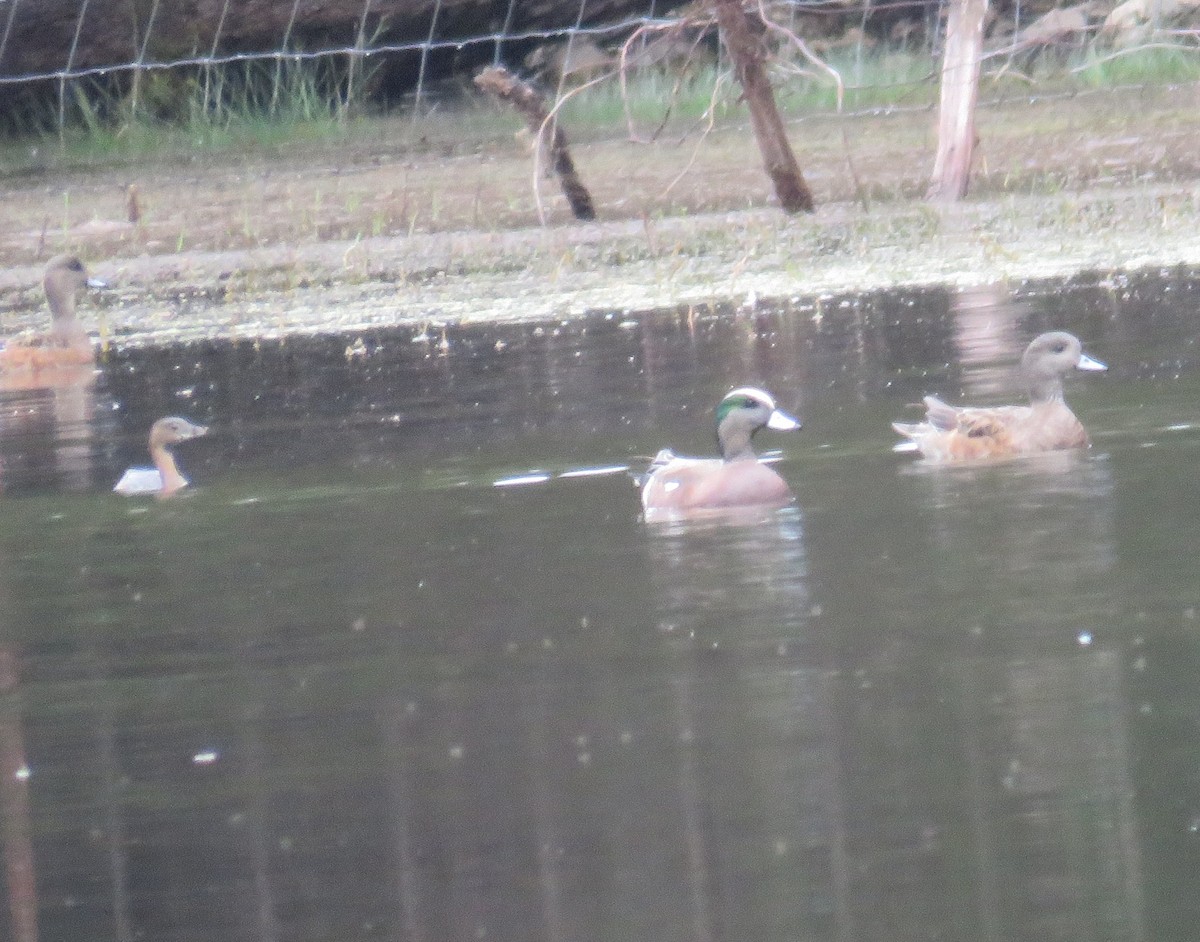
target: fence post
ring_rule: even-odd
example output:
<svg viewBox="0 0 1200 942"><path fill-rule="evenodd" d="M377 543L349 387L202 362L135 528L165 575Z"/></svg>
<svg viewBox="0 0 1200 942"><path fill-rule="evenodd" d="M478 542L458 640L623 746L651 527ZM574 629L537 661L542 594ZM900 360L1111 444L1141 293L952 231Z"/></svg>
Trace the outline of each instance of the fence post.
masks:
<svg viewBox="0 0 1200 942"><path fill-rule="evenodd" d="M962 199L967 194L975 137L975 116L983 41L983 29L989 0L952 0L948 21L941 84L936 157L927 199L950 202Z"/></svg>
<svg viewBox="0 0 1200 942"><path fill-rule="evenodd" d="M786 128L777 107L764 64L767 52L761 38L765 28L759 15L748 13L740 0L712 0L723 41L730 55L750 113L752 126L766 170L774 185L776 194L785 213L812 212L814 208L813 197L803 177L786 135Z"/></svg>

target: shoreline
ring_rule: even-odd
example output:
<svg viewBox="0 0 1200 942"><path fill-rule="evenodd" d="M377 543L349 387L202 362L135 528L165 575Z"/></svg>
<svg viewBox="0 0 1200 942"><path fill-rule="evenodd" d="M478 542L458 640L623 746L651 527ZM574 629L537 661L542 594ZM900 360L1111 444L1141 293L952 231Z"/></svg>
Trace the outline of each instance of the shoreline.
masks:
<svg viewBox="0 0 1200 942"><path fill-rule="evenodd" d="M773 208L656 220L559 225L491 233L464 231L228 251L88 260L93 273L111 282L110 290L81 302L81 314L89 327L102 318L109 344L119 349L218 339L274 339L294 335L358 332L409 325L555 320L600 311L631 313L688 306L741 305L747 298L796 300L915 287L959 287L1072 277L1087 272L1130 272L1150 267L1200 266L1200 210L1191 186L1179 184L984 200L941 207L921 202L894 203L868 212L848 203L826 205L811 217L788 217ZM25 266L0 273L0 300L8 302L5 332L36 326L44 320L39 268Z"/></svg>
<svg viewBox="0 0 1200 942"><path fill-rule="evenodd" d="M806 179L819 198L816 214L788 216L769 202L769 186L751 136L739 125L719 128L704 136L642 144L612 136L575 145L573 156L586 173L601 220L574 223L553 181L532 181L530 151L511 136L480 137L467 126L445 148L389 146L395 122L368 125L359 136L270 155L232 153L23 177L10 188L0 236L8 267L0 268L0 336L45 326L41 266L54 253L75 252L113 288L80 300L80 315L90 329L118 348L236 337L257 339L327 332L351 333L397 326L570 318L593 312L740 306L748 299L807 299L922 286L960 288L1166 266L1200 266L1200 120L1195 117L1200 85L1114 90L1101 96L1003 104L981 110L973 193L961 203L940 206L921 199L932 154L930 115L892 113L789 123ZM130 185L139 193L138 223L128 223ZM550 224L538 225L539 206Z"/></svg>

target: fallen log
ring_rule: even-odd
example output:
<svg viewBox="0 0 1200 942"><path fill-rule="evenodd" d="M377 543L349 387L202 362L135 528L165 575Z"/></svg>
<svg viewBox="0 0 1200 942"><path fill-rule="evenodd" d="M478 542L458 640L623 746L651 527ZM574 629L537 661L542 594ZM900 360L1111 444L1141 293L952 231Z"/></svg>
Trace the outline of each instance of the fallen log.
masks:
<svg viewBox="0 0 1200 942"><path fill-rule="evenodd" d="M543 94L502 67L490 67L481 71L474 79L475 84L482 90L509 104L525 118L527 125L539 144L548 134L550 162L576 219L593 220L596 214L591 196L578 174L570 154L567 139L557 120L550 112ZM535 155L540 153L541 147L535 147Z"/></svg>

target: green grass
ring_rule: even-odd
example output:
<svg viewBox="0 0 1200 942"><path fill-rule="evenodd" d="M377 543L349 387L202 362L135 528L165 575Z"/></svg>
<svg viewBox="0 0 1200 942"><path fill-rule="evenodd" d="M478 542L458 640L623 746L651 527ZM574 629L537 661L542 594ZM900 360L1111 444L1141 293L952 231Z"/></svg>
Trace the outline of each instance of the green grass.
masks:
<svg viewBox="0 0 1200 942"><path fill-rule="evenodd" d="M210 151L268 152L300 143L326 140L344 135L348 125L361 120L361 108L345 94L347 75L304 62L285 61L276 63L239 63L225 68L187 72L150 72L125 88L106 80L82 80L69 86L62 103L55 94L23 108L23 126L13 129L0 143L0 168L19 168L28 153L35 148L38 161L70 166L111 163L153 157L171 159L179 155Z"/></svg>
<svg viewBox="0 0 1200 942"><path fill-rule="evenodd" d="M435 149L453 152L509 136L522 122L514 114L470 93L442 103L419 118L370 111L363 98L371 78L343 62L286 60L235 64L220 68L142 74L137 82L118 87L111 78L73 84L62 102L54 92L21 103L0 141L0 174L37 169L99 166L149 160L193 159L207 153L273 155L359 145L385 145L392 153ZM702 65L681 76L653 69L631 76L624 89L614 77L569 96L559 114L573 139L608 139L625 136L630 121L636 133L686 133L706 124L744 119L738 87L713 65ZM1200 55L1179 48L1148 48L1122 55L1090 48L1069 53L1037 53L1015 60L987 60L983 88L985 99L996 90L1011 90L1023 95L1132 85L1200 82ZM936 101L938 62L927 50L832 49L825 61L841 77L841 109L851 111L892 106L925 106ZM839 105L839 86L828 71L816 69L800 56L790 56L771 65L780 107L788 117L835 112ZM59 129L60 109L66 123Z"/></svg>
<svg viewBox="0 0 1200 942"><path fill-rule="evenodd" d="M632 76L623 89L615 77L573 95L561 110L566 127L610 130L623 127L628 116L638 128L655 127L666 121L673 127L688 127L710 118L717 123L740 116L740 88L711 65L679 77L658 71ZM936 92L936 65L929 56L903 51L858 53L854 48L835 50L825 61L841 77L843 110L851 110L900 104L924 104L932 100ZM838 108L839 83L828 71L816 69L801 59L773 63L771 73L781 111L790 116L833 112Z"/></svg>
<svg viewBox="0 0 1200 942"><path fill-rule="evenodd" d="M1074 80L1086 88L1101 88L1125 85L1164 85L1200 81L1200 57L1192 50L1177 48L1145 48L1128 52L1119 51L1103 52L1092 50L1081 56L1072 66Z"/></svg>
<svg viewBox="0 0 1200 942"><path fill-rule="evenodd" d="M615 75L594 86L570 95L560 112L566 127L606 130L622 128L628 119L638 126L656 127L664 122L689 124L704 119L709 109L714 108L717 120L726 117L736 105L737 91L727 82L714 92L718 76L715 69L709 65L679 77L655 70L628 77L624 87Z"/></svg>
<svg viewBox="0 0 1200 942"><path fill-rule="evenodd" d="M848 47L831 51L825 59L826 64L839 75L842 86L842 110L851 111L901 105L925 105L934 99L939 65L931 56L906 50L878 51ZM831 112L838 108L838 86L832 77L802 60L797 60L792 67L804 70L790 79L786 71L779 78L788 80L786 85L780 84L780 100L786 111L801 114Z"/></svg>

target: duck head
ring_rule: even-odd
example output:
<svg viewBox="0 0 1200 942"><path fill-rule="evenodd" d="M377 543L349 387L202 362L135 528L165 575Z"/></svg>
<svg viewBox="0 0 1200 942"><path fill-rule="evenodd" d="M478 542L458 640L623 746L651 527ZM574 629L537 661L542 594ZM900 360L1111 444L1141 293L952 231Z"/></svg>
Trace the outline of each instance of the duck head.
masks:
<svg viewBox="0 0 1200 942"><path fill-rule="evenodd" d="M171 416L159 419L152 425L150 433L150 449L152 453L159 449L163 449L181 442L205 435L208 431L208 427L197 425L180 417Z"/></svg>
<svg viewBox="0 0 1200 942"><path fill-rule="evenodd" d="M1102 371L1108 369L1105 364L1084 353L1081 341L1074 335L1064 331L1052 331L1040 335L1031 342L1022 357L1021 368L1028 384L1031 399L1036 402L1062 398L1062 378L1073 369L1089 371Z"/></svg>
<svg viewBox="0 0 1200 942"><path fill-rule="evenodd" d="M107 282L89 277L85 265L76 255L59 255L49 261L43 280L43 285L54 322L74 320L76 299L80 291L87 287L96 288L107 288Z"/></svg>
<svg viewBox="0 0 1200 942"><path fill-rule="evenodd" d="M716 408L716 432L721 455L727 461L754 459L755 455L750 440L759 429L766 428L779 431L792 431L801 428L799 420L779 409L770 394L761 389L753 387L742 387L729 391Z"/></svg>

